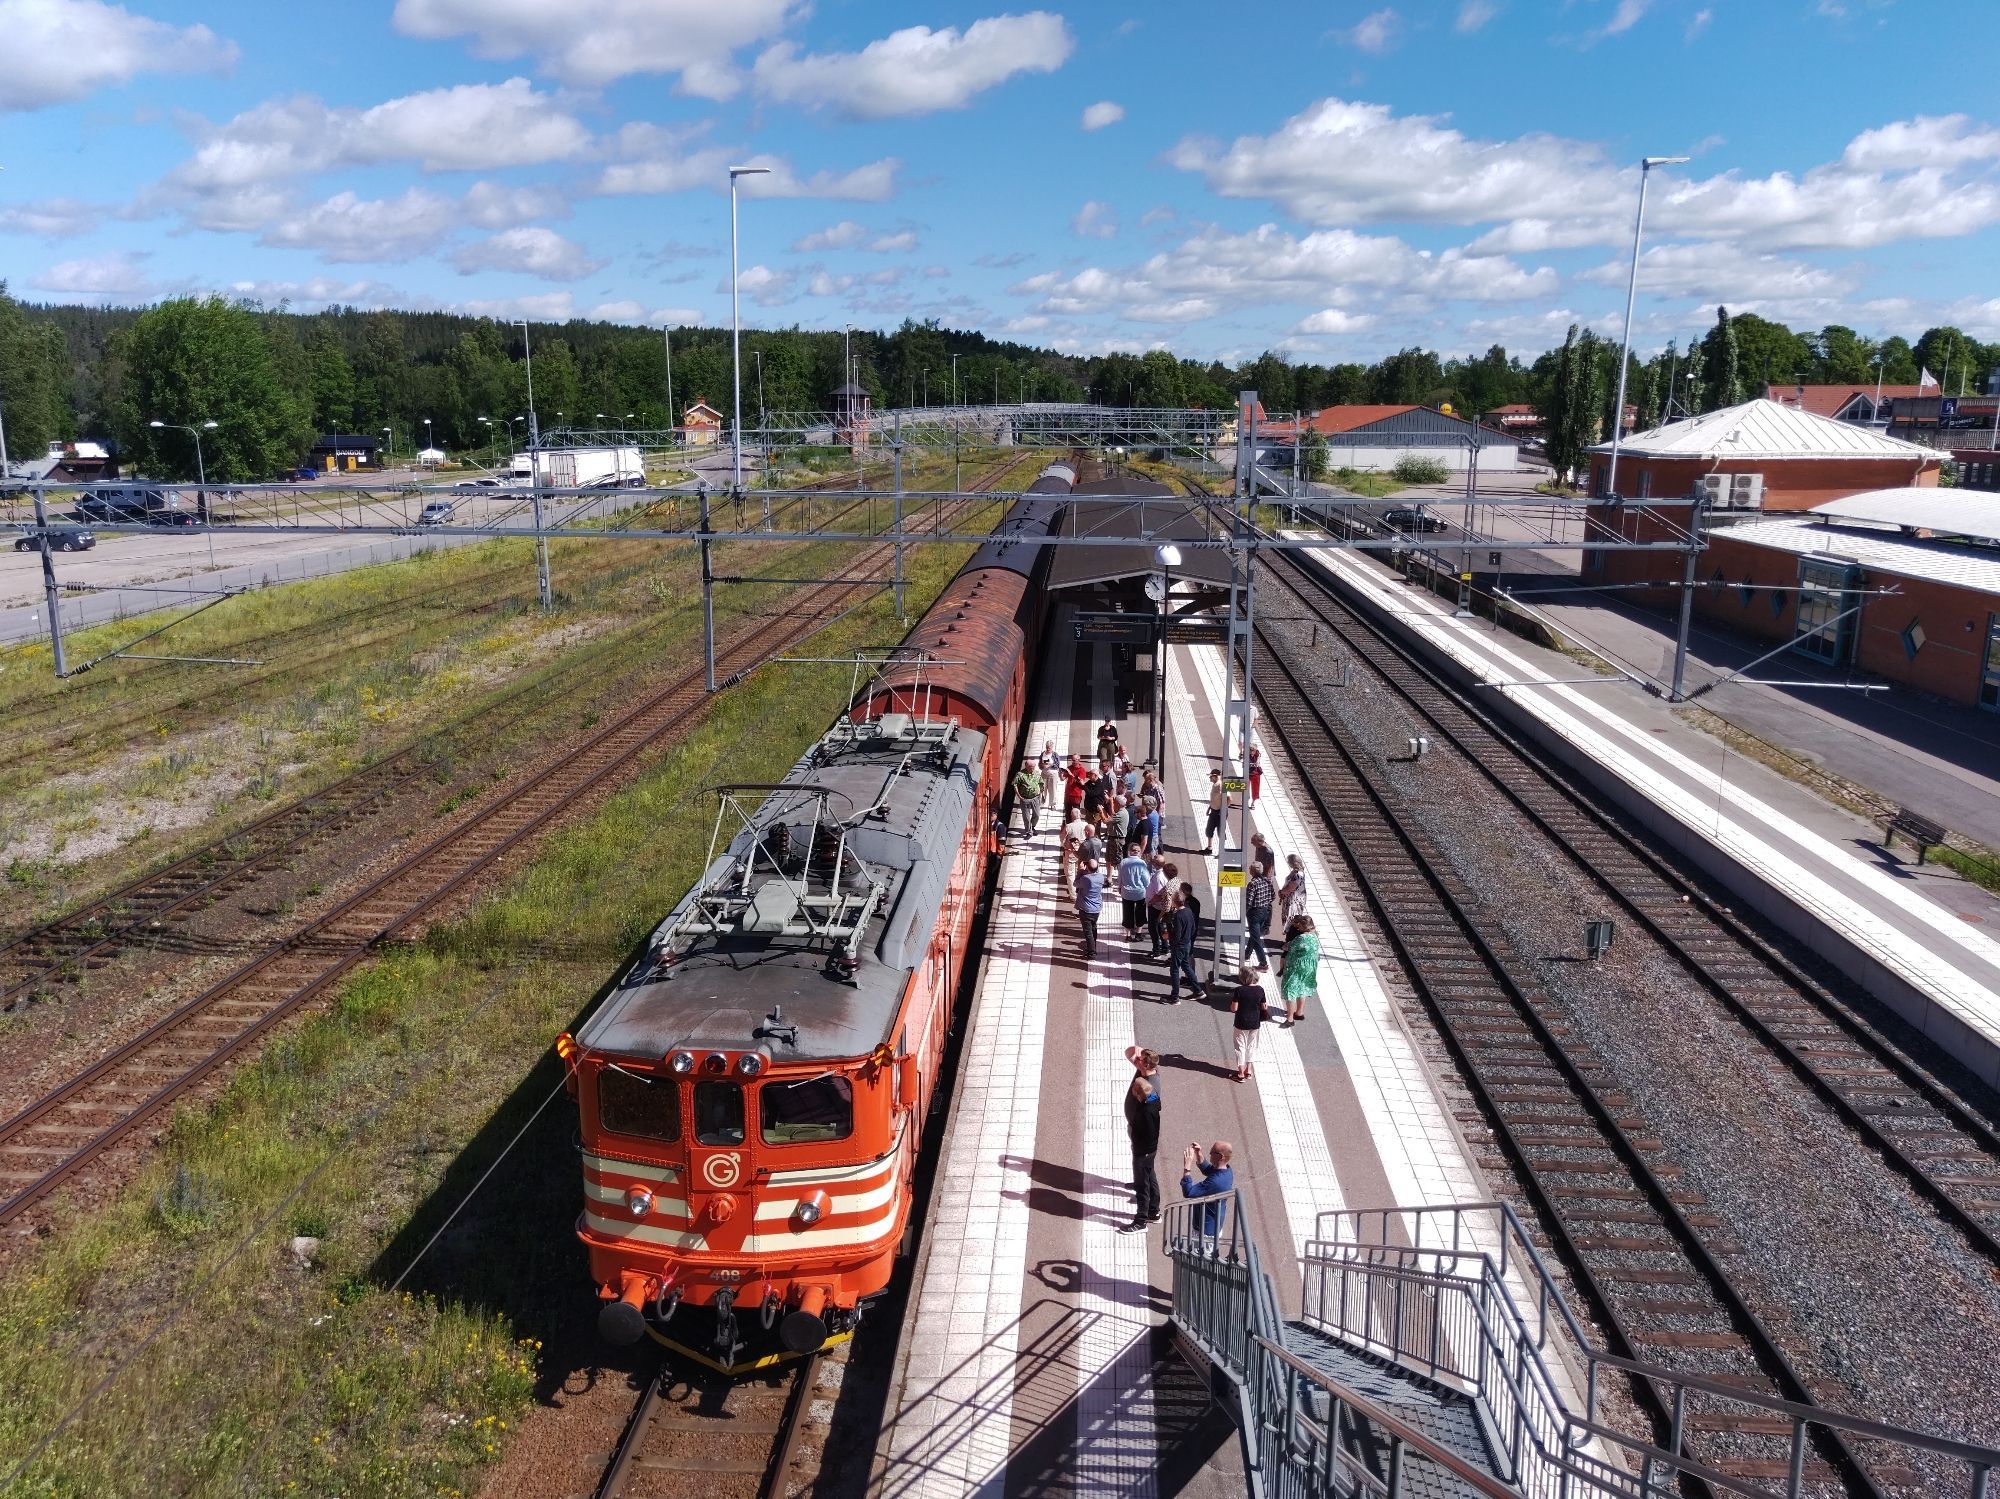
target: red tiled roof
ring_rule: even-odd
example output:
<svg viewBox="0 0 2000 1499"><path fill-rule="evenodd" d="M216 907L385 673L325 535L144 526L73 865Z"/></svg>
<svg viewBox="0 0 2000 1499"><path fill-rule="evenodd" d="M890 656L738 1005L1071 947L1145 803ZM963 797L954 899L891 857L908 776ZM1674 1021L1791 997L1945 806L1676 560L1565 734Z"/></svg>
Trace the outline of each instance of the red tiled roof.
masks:
<svg viewBox="0 0 2000 1499"><path fill-rule="evenodd" d="M1768 399L1820 416L1834 417L1857 395L1876 396L1875 384L1785 385L1770 382L1767 386ZM1928 387L1884 384L1879 389L1883 400L1937 393L1935 385Z"/></svg>
<svg viewBox="0 0 2000 1499"><path fill-rule="evenodd" d="M1485 414L1487 418L1521 415L1533 416L1537 415L1535 407L1529 403L1509 403L1494 408Z"/></svg>
<svg viewBox="0 0 2000 1499"><path fill-rule="evenodd" d="M1324 434L1342 433L1419 408L1412 404L1397 404L1375 405L1355 404L1333 406L1322 410L1311 419L1310 425L1312 429Z"/></svg>

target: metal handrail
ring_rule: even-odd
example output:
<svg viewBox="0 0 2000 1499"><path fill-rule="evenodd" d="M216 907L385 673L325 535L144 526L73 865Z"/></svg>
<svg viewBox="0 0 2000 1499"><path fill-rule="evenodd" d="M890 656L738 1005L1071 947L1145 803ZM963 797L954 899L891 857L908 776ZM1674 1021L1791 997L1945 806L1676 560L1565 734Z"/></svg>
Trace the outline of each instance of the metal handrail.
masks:
<svg viewBox="0 0 2000 1499"><path fill-rule="evenodd" d="M1804 1463L1813 1427L1930 1454L1967 1466L1969 1499L1985 1499L2000 1451L1901 1428L1603 1352L1586 1335L1514 1212L1504 1203L1345 1210L1320 1214L1304 1256L1307 1322L1317 1319L1336 1334L1384 1351L1396 1361L1467 1388L1505 1439L1516 1482L1534 1492L1649 1496L1669 1491L1679 1475L1690 1475L1716 1489L1760 1499L1794 1499L1802 1492ZM1789 1423L1789 1469L1783 1489L1766 1488L1713 1469L1683 1451L1691 1399L1701 1395ZM1598 1419L1597 1397L1608 1375L1664 1386L1662 1403L1674 1413L1666 1448ZM1570 1411L1547 1364L1551 1331L1560 1328L1584 1369L1583 1411ZM1478 1341L1472 1350L1455 1349L1440 1335L1453 1300L1462 1300L1470 1312L1464 1330ZM1535 1298L1532 1316L1517 1303L1509 1273L1525 1278ZM1343 1277L1336 1314L1328 1319L1324 1279L1329 1272ZM1592 1442L1637 1467L1636 1475L1585 1453ZM1416 1296L1421 1342L1408 1338L1410 1295ZM1377 1301L1385 1294L1391 1306L1384 1337L1377 1332ZM1352 1313L1345 1279L1352 1275L1365 1283ZM1490 1218L1483 1235L1474 1230L1479 1217ZM1321 1295L1310 1296L1317 1275Z"/></svg>

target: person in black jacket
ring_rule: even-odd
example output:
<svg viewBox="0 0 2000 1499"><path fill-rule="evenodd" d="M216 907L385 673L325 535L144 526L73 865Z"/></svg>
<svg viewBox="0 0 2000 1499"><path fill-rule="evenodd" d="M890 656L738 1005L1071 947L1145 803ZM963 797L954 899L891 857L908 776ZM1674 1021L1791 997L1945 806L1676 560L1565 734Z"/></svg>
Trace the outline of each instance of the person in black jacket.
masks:
<svg viewBox="0 0 2000 1499"><path fill-rule="evenodd" d="M1161 1218L1161 1197L1155 1161L1161 1130L1161 1097L1158 1085L1158 1054L1148 1049L1134 1049L1135 1074L1124 1101L1124 1115L1133 1154L1133 1184L1135 1195L1135 1216L1125 1231L1140 1231Z"/></svg>

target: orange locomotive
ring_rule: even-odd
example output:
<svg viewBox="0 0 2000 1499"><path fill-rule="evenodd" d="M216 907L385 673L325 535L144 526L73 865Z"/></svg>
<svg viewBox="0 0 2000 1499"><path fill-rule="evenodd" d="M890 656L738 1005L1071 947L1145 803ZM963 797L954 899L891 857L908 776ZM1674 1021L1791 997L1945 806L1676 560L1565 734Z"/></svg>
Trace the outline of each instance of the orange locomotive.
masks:
<svg viewBox="0 0 2000 1499"><path fill-rule="evenodd" d="M753 1316L791 1354L809 1353L850 1329L867 1300L885 1289L907 1226L920 1134L932 1100L984 870L987 835L1017 746L1049 549L1019 543L1059 526L1074 470L1052 464L974 556L859 699L778 784L722 787L707 871L656 930L645 952L575 1035L558 1041L580 1109L585 1205L578 1228L602 1302L600 1333L623 1344L648 1334L724 1368L741 1368L743 1318ZM685 1308L710 1308L712 1355L696 1349Z"/></svg>

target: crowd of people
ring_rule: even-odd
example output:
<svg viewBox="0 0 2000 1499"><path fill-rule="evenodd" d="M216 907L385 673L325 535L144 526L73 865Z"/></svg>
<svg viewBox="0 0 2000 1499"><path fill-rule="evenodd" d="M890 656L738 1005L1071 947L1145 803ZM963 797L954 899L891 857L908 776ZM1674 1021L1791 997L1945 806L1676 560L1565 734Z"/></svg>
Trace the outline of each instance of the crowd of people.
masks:
<svg viewBox="0 0 2000 1499"><path fill-rule="evenodd" d="M1065 756L1048 740L1034 758L1022 762L1011 787L1023 837L1040 837L1044 817L1054 817L1060 852L1060 880L1074 904L1085 962L1097 960L1105 901L1115 893L1128 960L1142 961L1166 963L1166 1004L1179 1004L1183 983L1198 1002L1213 998L1197 969L1203 902L1162 841L1167 794L1152 765L1133 762L1114 723L1107 719L1097 730L1095 756ZM1295 853L1281 861L1260 832L1251 839L1244 890L1245 936L1241 966L1224 1000L1232 1018L1234 1080L1252 1078L1261 1028L1268 1022L1291 1028L1316 998L1320 947L1312 916L1303 859ZM1126 1228L1138 1231L1162 1216L1157 1168L1162 1100L1157 1052L1136 1046L1127 1051L1135 1072L1123 1107L1134 1160L1135 1217ZM1181 1185L1185 1198L1217 1197L1233 1189L1233 1146L1216 1140L1205 1151L1197 1141L1186 1148ZM1227 826L1237 802L1220 770L1210 771L1202 855L1227 846ZM1262 750L1251 747L1246 778L1252 807L1262 793ZM1217 1201L1203 1210L1202 1232L1219 1233L1226 1208ZM1274 944L1278 947L1276 997L1266 991Z"/></svg>

